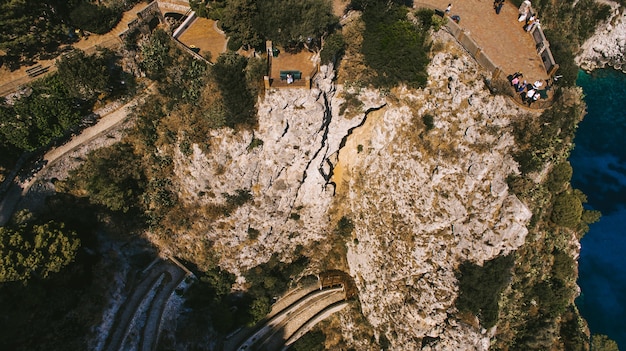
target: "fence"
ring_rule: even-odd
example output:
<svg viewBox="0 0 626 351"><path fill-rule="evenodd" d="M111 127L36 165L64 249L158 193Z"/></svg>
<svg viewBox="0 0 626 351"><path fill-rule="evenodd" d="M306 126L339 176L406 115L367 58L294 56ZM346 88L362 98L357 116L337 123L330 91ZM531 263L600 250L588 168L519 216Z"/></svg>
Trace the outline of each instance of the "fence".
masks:
<svg viewBox="0 0 626 351"><path fill-rule="evenodd" d="M446 27L448 31L478 63L481 66L491 74L491 79L494 80L502 77L503 70L498 66L484 53L482 49L472 38L468 36L458 24L449 17L445 17L447 21ZM546 71L549 75L553 75L558 66L555 62L549 49L549 44L539 26L535 26L531 33L537 44L537 50L543 61ZM553 103L551 99L546 100L535 101L532 107L536 109L544 109L550 107ZM513 101L520 106L524 106L520 95L516 93L509 94Z"/></svg>

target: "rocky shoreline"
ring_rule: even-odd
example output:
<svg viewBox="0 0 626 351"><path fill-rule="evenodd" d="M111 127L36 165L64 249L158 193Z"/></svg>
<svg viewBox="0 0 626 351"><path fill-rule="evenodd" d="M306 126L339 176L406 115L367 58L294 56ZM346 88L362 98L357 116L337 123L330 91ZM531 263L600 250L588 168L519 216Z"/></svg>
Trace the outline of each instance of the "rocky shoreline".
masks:
<svg viewBox="0 0 626 351"><path fill-rule="evenodd" d="M578 66L582 69L588 72L599 68L611 67L626 73L626 12L623 7L617 3L609 1L604 1L607 5L611 6L611 14L608 20L604 23L598 26L594 35L583 44L580 51L575 59Z"/></svg>

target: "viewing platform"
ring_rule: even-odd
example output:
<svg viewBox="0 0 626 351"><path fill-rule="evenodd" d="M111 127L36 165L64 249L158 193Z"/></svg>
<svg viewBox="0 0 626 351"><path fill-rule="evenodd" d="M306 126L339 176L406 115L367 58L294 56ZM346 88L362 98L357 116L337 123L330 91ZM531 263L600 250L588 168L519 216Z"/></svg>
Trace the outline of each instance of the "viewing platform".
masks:
<svg viewBox="0 0 626 351"><path fill-rule="evenodd" d="M424 7L444 11L449 4L453 4L449 16L459 16L460 20L458 24L450 20L448 27L451 33L459 42L484 68L492 73L494 78L504 79L516 72L523 72L523 79L530 84L536 81L541 81L544 88L558 67L555 63L550 51L548 43L541 30L528 32L524 30L524 22L518 22L519 11L515 5L509 2L505 2L499 14L496 14L492 1L480 0L463 0L459 1L441 0L421 0L414 3L414 8ZM532 105L533 109L547 107L549 101L541 100ZM516 94L513 99L521 104L520 94ZM536 15L541 20L541 12Z"/></svg>

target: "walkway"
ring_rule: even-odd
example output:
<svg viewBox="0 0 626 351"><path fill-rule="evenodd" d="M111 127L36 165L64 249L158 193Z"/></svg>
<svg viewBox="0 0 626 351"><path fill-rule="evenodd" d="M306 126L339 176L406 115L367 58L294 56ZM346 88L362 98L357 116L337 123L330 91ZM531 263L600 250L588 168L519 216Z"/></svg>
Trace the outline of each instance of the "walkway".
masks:
<svg viewBox="0 0 626 351"><path fill-rule="evenodd" d="M119 34L128 29L128 24L133 20L137 18L137 13L148 5L144 2L141 2L128 11L124 13L122 18L115 28L103 35L92 34L84 39L81 40L71 45L75 48L80 49L89 54L95 53L98 46L108 48L115 48L121 44ZM30 77L26 72L29 67L21 67L19 70L11 71L4 66L0 68L0 96L4 96L15 91L21 86L26 84L37 78L41 78L41 76L35 77ZM34 65L40 65L43 67L49 67L48 72L56 71L55 59L37 61Z"/></svg>
<svg viewBox="0 0 626 351"><path fill-rule="evenodd" d="M10 218L14 210L21 199L35 182L44 169L52 164L61 157L79 146L96 138L126 119L128 112L142 100L147 95L151 94L156 85L153 84L147 88L145 92L124 105L113 110L100 117L96 124L87 128L63 145L49 150L37 164L41 168L35 169L22 169L13 180L7 179L11 184L0 201L0 226L4 225ZM24 176L28 179L19 180ZM114 102L109 106L115 106ZM109 109L105 106L104 110Z"/></svg>
<svg viewBox="0 0 626 351"><path fill-rule="evenodd" d="M517 71L521 71L528 82L539 80L544 81L549 78L541 59L537 53L535 43L530 34L522 30L523 23L517 22L518 8L510 2L505 3L499 15L495 14L492 0L421 0L413 5L416 9L422 6L444 10L448 3L452 3L451 15L458 15L461 19L459 25L465 30L465 34L471 37L482 49L485 54L498 66L502 69L505 77Z"/></svg>

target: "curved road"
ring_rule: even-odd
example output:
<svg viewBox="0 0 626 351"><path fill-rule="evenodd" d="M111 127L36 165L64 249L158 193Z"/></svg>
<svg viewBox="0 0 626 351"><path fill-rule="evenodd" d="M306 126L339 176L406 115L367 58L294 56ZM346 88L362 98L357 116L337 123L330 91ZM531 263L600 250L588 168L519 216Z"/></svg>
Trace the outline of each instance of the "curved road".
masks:
<svg viewBox="0 0 626 351"><path fill-rule="evenodd" d="M237 351L244 351L253 349L266 350L270 350L280 348L284 342L284 340L288 338L304 324L313 318L329 306L345 299L345 293L343 287L314 291L299 299L277 313L262 325L259 329L236 348ZM288 333L284 335L279 332Z"/></svg>
<svg viewBox="0 0 626 351"><path fill-rule="evenodd" d="M105 351L111 351L126 350L128 345L138 343L141 350L152 350L156 348L162 314L168 300L176 288L184 279L186 272L177 266L167 261L160 261L151 267L147 274L133 289L132 293L123 304L117 314L106 343ZM130 335L140 335L139 341L128 340ZM145 323L140 323L145 314Z"/></svg>

